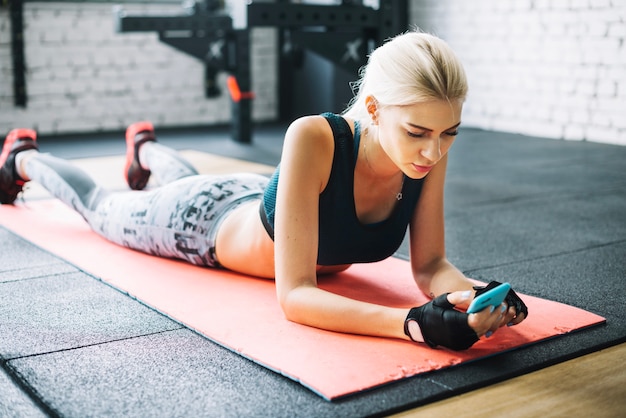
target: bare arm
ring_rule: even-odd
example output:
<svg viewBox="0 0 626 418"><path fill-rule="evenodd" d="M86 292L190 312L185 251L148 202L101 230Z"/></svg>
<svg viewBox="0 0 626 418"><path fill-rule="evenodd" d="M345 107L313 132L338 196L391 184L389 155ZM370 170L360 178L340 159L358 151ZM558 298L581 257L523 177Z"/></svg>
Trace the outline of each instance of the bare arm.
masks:
<svg viewBox="0 0 626 418"><path fill-rule="evenodd" d="M413 275L418 286L425 294L433 298L445 293L460 291L471 291L471 298L461 298L458 293L453 296L451 301L461 308L467 308L473 297L473 283L446 258L445 241L444 210L444 187L448 156L446 154L424 180L423 189L410 226L410 252ZM469 315L468 324L475 330L478 335L482 335L489 331L494 331L499 327L509 323L515 315L515 309L510 307L509 311L498 320L498 309L492 313L484 312Z"/></svg>
<svg viewBox="0 0 626 418"><path fill-rule="evenodd" d="M277 196L275 226L275 260L277 296L287 318L292 321L319 328L340 332L407 339L402 328L408 309L397 309L358 301L325 291L317 287L316 267L318 246L318 215L319 196L325 187L330 174L334 149L334 142L331 129L323 117L315 116L301 119L292 124L286 134Z"/></svg>
<svg viewBox="0 0 626 418"><path fill-rule="evenodd" d="M447 260L445 246L444 205L444 184L448 158L447 153L424 180L423 189L410 226L410 253L412 269L415 280L421 290L432 298L448 292L463 290L472 290L472 283L454 266Z"/></svg>

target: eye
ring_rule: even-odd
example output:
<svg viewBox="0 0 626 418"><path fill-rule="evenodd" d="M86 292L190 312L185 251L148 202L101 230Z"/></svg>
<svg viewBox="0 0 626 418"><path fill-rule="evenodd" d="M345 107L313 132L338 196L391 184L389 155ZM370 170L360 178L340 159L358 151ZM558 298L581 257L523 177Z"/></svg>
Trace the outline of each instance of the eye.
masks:
<svg viewBox="0 0 626 418"><path fill-rule="evenodd" d="M444 133L445 135L453 137L454 136L456 136L460 133L458 132L460 131L456 130L451 132L446 132Z"/></svg>
<svg viewBox="0 0 626 418"><path fill-rule="evenodd" d="M408 136L415 138L422 138L426 135L422 132L418 133L409 131L408 133L407 131Z"/></svg>

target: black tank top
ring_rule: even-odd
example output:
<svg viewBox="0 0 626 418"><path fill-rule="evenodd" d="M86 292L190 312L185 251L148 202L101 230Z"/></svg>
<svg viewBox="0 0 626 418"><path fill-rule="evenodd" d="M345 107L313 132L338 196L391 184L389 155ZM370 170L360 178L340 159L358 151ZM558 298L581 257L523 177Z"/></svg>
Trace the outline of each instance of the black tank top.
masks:
<svg viewBox="0 0 626 418"><path fill-rule="evenodd" d="M355 133L353 137L350 127L343 117L330 113L321 114L328 120L334 134L335 146L332 168L327 186L320 195L319 204L319 242L317 262L320 265L333 265L372 262L379 261L393 255L402 242L422 189L423 179L416 180L405 177L402 192L403 196L388 219L372 224L362 224L357 217L353 193L354 175L360 140L360 128L355 122ZM269 235L273 240L276 195L280 166L275 171L265 191L260 209L261 218Z"/></svg>

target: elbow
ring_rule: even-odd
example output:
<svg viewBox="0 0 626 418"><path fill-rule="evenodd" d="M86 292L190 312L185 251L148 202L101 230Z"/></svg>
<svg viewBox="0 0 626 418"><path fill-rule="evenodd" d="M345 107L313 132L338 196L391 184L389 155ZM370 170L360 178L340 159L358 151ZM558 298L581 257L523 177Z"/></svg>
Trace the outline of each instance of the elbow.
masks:
<svg viewBox="0 0 626 418"><path fill-rule="evenodd" d="M293 309L287 309L283 308L283 311L285 319L293 323L306 325L305 320L304 322L299 314L298 316L298 311Z"/></svg>
<svg viewBox="0 0 626 418"><path fill-rule="evenodd" d="M286 319L292 322L298 322L298 316L297 314L298 310L294 303L290 301L289 297L285 297L279 299L280 306L284 316Z"/></svg>
<svg viewBox="0 0 626 418"><path fill-rule="evenodd" d="M300 288L295 288L282 292L278 291L277 294L280 307L286 319L292 322L299 323L303 323L303 313L304 307L301 302L302 298L300 295L302 293Z"/></svg>
<svg viewBox="0 0 626 418"><path fill-rule="evenodd" d="M320 300L320 293L315 283L301 283L298 285L285 289L278 289L278 301L285 317L289 321L305 325L311 325L318 320L320 306L324 306L324 302Z"/></svg>

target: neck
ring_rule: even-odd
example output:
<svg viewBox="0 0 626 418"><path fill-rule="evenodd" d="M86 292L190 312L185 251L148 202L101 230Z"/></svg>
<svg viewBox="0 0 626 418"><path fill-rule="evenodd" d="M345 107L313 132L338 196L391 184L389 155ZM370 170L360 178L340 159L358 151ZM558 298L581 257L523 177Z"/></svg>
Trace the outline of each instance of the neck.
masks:
<svg viewBox="0 0 626 418"><path fill-rule="evenodd" d="M362 151L363 159L372 176L382 181L387 181L397 177L403 173L398 169L388 156L381 146L378 137L378 127L373 128L368 126L363 131L362 142ZM371 131L376 130L376 135Z"/></svg>

